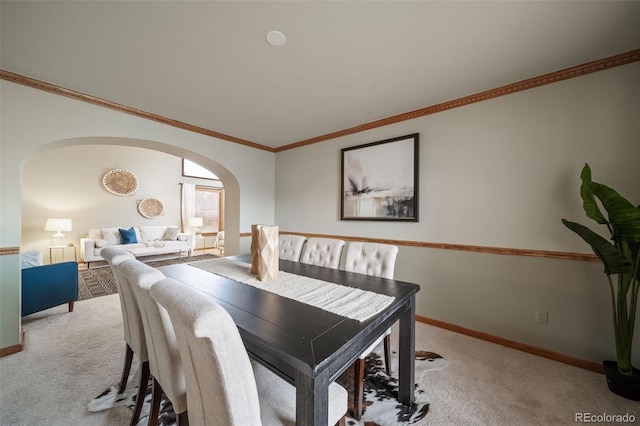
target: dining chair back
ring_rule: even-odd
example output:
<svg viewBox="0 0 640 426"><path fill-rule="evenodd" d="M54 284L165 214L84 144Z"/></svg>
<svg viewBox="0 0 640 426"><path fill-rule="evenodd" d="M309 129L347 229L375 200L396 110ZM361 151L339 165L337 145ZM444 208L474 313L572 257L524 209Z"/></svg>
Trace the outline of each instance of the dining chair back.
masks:
<svg viewBox="0 0 640 426"><path fill-rule="evenodd" d="M130 252L118 247L106 247L101 251L101 255L110 266L113 273L121 305L125 344L125 355L123 369L118 390L118 394L124 393L128 381L134 354L137 358L140 364L138 391L132 417L131 424L137 424L141 413L144 397L148 389L149 367L147 347L141 315L132 289L126 280L121 278L120 272L117 268L122 262L136 258Z"/></svg>
<svg viewBox="0 0 640 426"><path fill-rule="evenodd" d="M131 297L127 297L127 289L123 289L120 283L119 275L113 271L114 267L124 261L135 258L132 253L117 247L106 247L103 251L102 256L110 266L114 275L117 290L120 298L124 329L124 339L127 344L141 361L147 361L146 344L139 311L136 303Z"/></svg>
<svg viewBox="0 0 640 426"><path fill-rule="evenodd" d="M297 235L279 234L279 258L283 260L298 261L300 260L301 253L307 237Z"/></svg>
<svg viewBox="0 0 640 426"><path fill-rule="evenodd" d="M300 262L302 263L326 267L336 269L339 267L343 248L345 244L345 241L337 239L319 238L308 238L304 245L300 258Z"/></svg>
<svg viewBox="0 0 640 426"><path fill-rule="evenodd" d="M347 271L359 273L371 276L393 279L396 260L398 252L398 247L394 245L363 242L350 242L347 248L344 269ZM390 342L391 329L388 329L383 336L378 339L365 350L354 363L354 410L353 414L355 419L359 420L362 414L363 400L363 387L365 358L382 342L384 342L384 353L385 365L387 374L391 374L391 366L390 359L391 355Z"/></svg>
<svg viewBox="0 0 640 426"><path fill-rule="evenodd" d="M348 245L345 260L344 270L379 277L388 278L392 279L394 276L395 264L398 251L398 247L394 245L363 242L350 242Z"/></svg>
<svg viewBox="0 0 640 426"><path fill-rule="evenodd" d="M150 292L152 297L165 308L171 318L184 368L187 387L187 398L189 406L189 421L191 426L224 425L248 425L295 424L295 388L265 367L250 360L237 327L230 315L208 295L181 282L169 278L152 285ZM344 420L347 408L347 391L333 382L329 388L329 425Z"/></svg>
<svg viewBox="0 0 640 426"><path fill-rule="evenodd" d="M129 259L113 267L120 275L123 286L128 285L131 289L140 311L144 331L146 340L150 374L153 385L151 409L149 416L149 424L157 424L161 400L163 393L170 400L177 418L177 426L186 422L187 413L186 388L183 370L180 359L173 328L167 312L150 297L149 290L152 285L166 277L162 272L135 259Z"/></svg>

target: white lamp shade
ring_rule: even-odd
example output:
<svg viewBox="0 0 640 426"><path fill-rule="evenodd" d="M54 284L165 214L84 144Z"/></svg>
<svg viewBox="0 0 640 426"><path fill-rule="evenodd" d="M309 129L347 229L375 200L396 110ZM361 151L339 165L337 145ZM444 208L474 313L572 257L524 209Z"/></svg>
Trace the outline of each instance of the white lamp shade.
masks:
<svg viewBox="0 0 640 426"><path fill-rule="evenodd" d="M194 227L202 227L203 225L203 218L201 217L194 217L189 220L189 226Z"/></svg>
<svg viewBox="0 0 640 426"><path fill-rule="evenodd" d="M52 218L48 218L45 227L45 231L53 231L57 232L68 231L72 231L72 220L70 219Z"/></svg>

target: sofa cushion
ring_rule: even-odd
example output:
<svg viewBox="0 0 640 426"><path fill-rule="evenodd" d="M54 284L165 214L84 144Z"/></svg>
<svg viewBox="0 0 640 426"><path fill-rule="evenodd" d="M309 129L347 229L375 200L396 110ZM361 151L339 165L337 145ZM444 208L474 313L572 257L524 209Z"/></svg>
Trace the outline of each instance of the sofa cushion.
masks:
<svg viewBox="0 0 640 426"><path fill-rule="evenodd" d="M167 244L163 247L145 246L141 247L137 244L133 250L130 246L126 246L126 250L136 256L140 256L169 253L188 252L189 248L182 244L180 245L176 242L171 241L166 243Z"/></svg>
<svg viewBox="0 0 640 426"><path fill-rule="evenodd" d="M167 226L141 226L140 229L141 238L142 238L141 242L151 242L155 240L162 240L164 234L167 229Z"/></svg>
<svg viewBox="0 0 640 426"><path fill-rule="evenodd" d="M107 246L108 244L108 242L106 240L102 239L96 239L94 244L96 248L102 248Z"/></svg>
<svg viewBox="0 0 640 426"><path fill-rule="evenodd" d="M125 244L115 245L115 247L118 247L133 253L136 249L142 248L146 248L148 246L144 243L132 243L130 244ZM101 256L100 251L101 253L102 248L98 248L96 247L93 251L94 256L99 257Z"/></svg>
<svg viewBox="0 0 640 426"><path fill-rule="evenodd" d="M138 242L136 235L135 229L132 227L128 229L119 228L119 232L122 240L122 244L133 244Z"/></svg>
<svg viewBox="0 0 640 426"><path fill-rule="evenodd" d="M166 241L173 241L177 240L177 236L179 229L178 227L167 227L166 231L164 232L163 237L162 239Z"/></svg>

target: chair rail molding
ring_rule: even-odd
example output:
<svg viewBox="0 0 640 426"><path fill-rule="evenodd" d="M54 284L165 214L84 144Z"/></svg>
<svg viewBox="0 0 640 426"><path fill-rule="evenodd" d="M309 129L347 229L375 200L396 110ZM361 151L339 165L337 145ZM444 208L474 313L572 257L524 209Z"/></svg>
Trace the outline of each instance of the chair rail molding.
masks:
<svg viewBox="0 0 640 426"><path fill-rule="evenodd" d="M0 248L0 256L11 255L19 254L20 252L20 248L18 247L4 247Z"/></svg>
<svg viewBox="0 0 640 426"><path fill-rule="evenodd" d="M299 235L309 237L340 239L348 241L359 241L422 248L429 248L449 250L467 251L503 255L510 255L560 259L596 262L600 261L597 256L592 254L539 250L496 247L443 243L388 239L362 237L358 236L351 236L324 234L316 234L286 231L280 231L281 234ZM251 236L244 233L240 236Z"/></svg>

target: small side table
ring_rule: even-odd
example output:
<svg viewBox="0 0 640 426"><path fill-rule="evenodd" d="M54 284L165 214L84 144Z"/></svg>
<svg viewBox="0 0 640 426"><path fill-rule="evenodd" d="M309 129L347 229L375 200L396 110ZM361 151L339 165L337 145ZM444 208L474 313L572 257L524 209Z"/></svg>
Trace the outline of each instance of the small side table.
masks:
<svg viewBox="0 0 640 426"><path fill-rule="evenodd" d="M195 236L193 237L194 241L194 253L198 251L199 249L199 242L202 242L202 248L203 253L206 253L206 242L205 237L201 236Z"/></svg>
<svg viewBox="0 0 640 426"><path fill-rule="evenodd" d="M65 249L73 249L74 255L74 259L77 263L77 251L75 246L50 246L49 248L50 258L50 262L52 265L53 261L53 251L56 250L60 250L62 253L62 260L64 263L65 259Z"/></svg>

